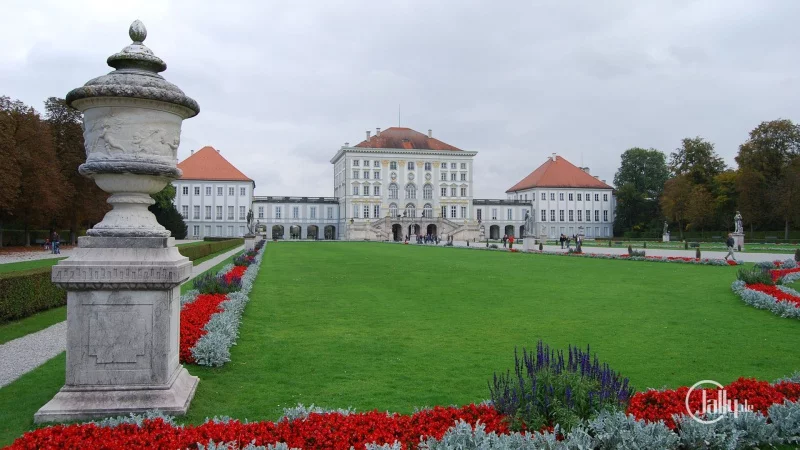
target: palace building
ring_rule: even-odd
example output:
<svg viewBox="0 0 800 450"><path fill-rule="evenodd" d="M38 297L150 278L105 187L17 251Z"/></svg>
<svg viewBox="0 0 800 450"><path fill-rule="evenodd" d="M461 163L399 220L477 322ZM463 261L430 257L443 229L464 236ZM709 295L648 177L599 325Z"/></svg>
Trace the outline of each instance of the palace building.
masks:
<svg viewBox="0 0 800 450"><path fill-rule="evenodd" d="M613 225L614 198L612 188L588 173L588 168L578 168L556 154L524 179L508 190L506 199L474 199L474 158L477 152L461 149L433 137L431 129L426 134L407 128L394 127L383 130L367 131L364 141L352 146L345 142L330 161L333 168L333 197L273 196L254 196L255 183L232 165L213 147L203 147L178 165L185 173L174 183L178 191L174 203L188 224L190 239L210 236L242 236L246 231L247 210L252 209L255 221L273 239L398 240L420 234L463 240L499 239L504 235L523 236L526 215L533 215L537 236L557 237L561 233L571 235L585 232L586 237L610 236Z"/></svg>

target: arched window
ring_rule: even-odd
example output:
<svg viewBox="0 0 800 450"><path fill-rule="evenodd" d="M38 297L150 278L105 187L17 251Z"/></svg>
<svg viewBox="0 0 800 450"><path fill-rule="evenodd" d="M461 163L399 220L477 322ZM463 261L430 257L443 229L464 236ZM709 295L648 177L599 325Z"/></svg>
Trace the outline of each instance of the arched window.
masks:
<svg viewBox="0 0 800 450"><path fill-rule="evenodd" d="M426 218L433 218L432 210L432 206L429 202L424 205L423 213L423 217Z"/></svg>
<svg viewBox="0 0 800 450"><path fill-rule="evenodd" d="M398 215L398 207L396 203L392 203L389 205L390 215L392 217L397 217Z"/></svg>
<svg viewBox="0 0 800 450"><path fill-rule="evenodd" d="M409 217L416 217L416 211L414 203L410 203L406 205L406 216Z"/></svg>
<svg viewBox="0 0 800 450"><path fill-rule="evenodd" d="M393 183L389 185L389 199L398 199L398 192L399 190L397 184Z"/></svg>
<svg viewBox="0 0 800 450"><path fill-rule="evenodd" d="M432 195L433 189L431 185L429 184L425 184L423 188L423 195L424 199L432 199Z"/></svg>
<svg viewBox="0 0 800 450"><path fill-rule="evenodd" d="M405 186L405 198L408 199L416 199L416 186L412 183L410 183Z"/></svg>

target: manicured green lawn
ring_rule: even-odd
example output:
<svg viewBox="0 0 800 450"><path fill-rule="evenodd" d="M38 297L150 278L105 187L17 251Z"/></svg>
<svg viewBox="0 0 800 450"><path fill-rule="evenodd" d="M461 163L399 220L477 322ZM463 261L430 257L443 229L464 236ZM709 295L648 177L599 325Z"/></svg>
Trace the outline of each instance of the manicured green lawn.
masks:
<svg viewBox="0 0 800 450"><path fill-rule="evenodd" d="M57 258L52 258L20 262L0 264L0 273L5 273L9 272L26 270L44 267L49 267L55 265L59 261L67 257L59 257Z"/></svg>
<svg viewBox="0 0 800 450"><path fill-rule="evenodd" d="M14 339L42 330L62 321L66 320L66 305L60 307L44 311L22 319L0 325L0 345Z"/></svg>
<svg viewBox="0 0 800 450"><path fill-rule="evenodd" d="M533 347L539 338L559 348L589 344L601 359L630 378L636 388L688 385L707 378L726 383L744 375L771 380L800 369L800 323L749 307L729 290L737 268L575 258L400 245L357 243L270 243L243 320L238 343L232 350L232 362L220 369L189 366L189 371L202 378L186 421L197 423L219 414L253 420L278 418L284 408L298 403L410 412L415 406L475 403L488 397L487 382L494 372L512 368L514 347ZM62 355L0 391L0 444L6 444L32 426L32 414L57 391L63 381L64 361Z"/></svg>

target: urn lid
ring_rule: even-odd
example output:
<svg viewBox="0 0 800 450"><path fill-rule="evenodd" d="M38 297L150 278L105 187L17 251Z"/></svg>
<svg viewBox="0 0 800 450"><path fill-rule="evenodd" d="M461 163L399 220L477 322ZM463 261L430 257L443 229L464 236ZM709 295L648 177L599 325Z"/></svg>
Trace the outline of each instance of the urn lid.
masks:
<svg viewBox="0 0 800 450"><path fill-rule="evenodd" d="M143 42L148 34L142 21L134 20L129 29L129 35L133 42L117 53L109 57L107 61L108 65L116 70L87 82L84 86L74 89L67 94L66 99L67 104L74 107L73 102L84 99L98 97L123 97L155 100L182 106L188 109L186 117L193 117L199 113L199 106L195 100L187 96L180 88L164 79L159 73L166 70L167 64L153 53Z"/></svg>

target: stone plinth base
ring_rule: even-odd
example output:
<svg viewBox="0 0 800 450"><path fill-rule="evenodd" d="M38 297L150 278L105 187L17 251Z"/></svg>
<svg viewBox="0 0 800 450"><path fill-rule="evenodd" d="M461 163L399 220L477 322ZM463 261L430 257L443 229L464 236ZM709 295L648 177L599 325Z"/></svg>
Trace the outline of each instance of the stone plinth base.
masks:
<svg viewBox="0 0 800 450"><path fill-rule="evenodd" d="M670 242L670 234L668 233L662 235L662 242Z"/></svg>
<svg viewBox="0 0 800 450"><path fill-rule="evenodd" d="M744 234L742 233L732 233L732 236L734 240L734 248L743 250L745 248L744 241Z"/></svg>
<svg viewBox="0 0 800 450"><path fill-rule="evenodd" d="M523 250L526 252L533 250L535 247L535 237L531 236L528 236L523 239Z"/></svg>
<svg viewBox="0 0 800 450"><path fill-rule="evenodd" d="M256 240L256 236L250 235L245 235L244 238L244 243L245 251L250 251L255 249Z"/></svg>
<svg viewBox="0 0 800 450"><path fill-rule="evenodd" d="M103 386L91 391L88 387L73 390L68 386L64 386L57 394L34 415L34 423L73 421L125 415L132 413L140 413L150 410L158 410L169 415L185 415L194 396L199 379L191 375L182 366L170 387L166 389L156 389L131 387L127 389L121 386L116 386L111 389Z"/></svg>

